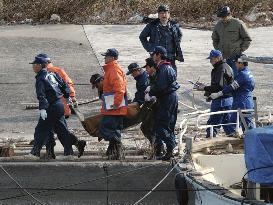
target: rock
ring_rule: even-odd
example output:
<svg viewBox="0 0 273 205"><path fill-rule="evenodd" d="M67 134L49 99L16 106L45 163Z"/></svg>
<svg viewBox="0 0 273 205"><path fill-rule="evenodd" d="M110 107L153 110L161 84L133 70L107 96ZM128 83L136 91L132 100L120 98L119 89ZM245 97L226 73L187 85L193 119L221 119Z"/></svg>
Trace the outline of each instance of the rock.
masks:
<svg viewBox="0 0 273 205"><path fill-rule="evenodd" d="M158 18L158 13L154 13L156 14L149 14L148 17L149 18L155 19Z"/></svg>
<svg viewBox="0 0 273 205"><path fill-rule="evenodd" d="M29 18L31 19L26 18L25 21L25 23L30 24L33 22L33 19Z"/></svg>
<svg viewBox="0 0 273 205"><path fill-rule="evenodd" d="M232 146L229 142L226 148L226 150L228 153L232 153L234 151Z"/></svg>
<svg viewBox="0 0 273 205"><path fill-rule="evenodd" d="M143 16L142 16L138 14L135 15L129 18L128 22L131 23L141 23L143 20Z"/></svg>
<svg viewBox="0 0 273 205"><path fill-rule="evenodd" d="M266 19L267 18L267 14L264 12L262 12L260 8L261 8L261 4L258 4L251 9L250 10L244 17L247 21L252 22L254 22L259 19L262 18Z"/></svg>
<svg viewBox="0 0 273 205"><path fill-rule="evenodd" d="M0 25L2 25L6 24L5 20L3 19L0 20Z"/></svg>
<svg viewBox="0 0 273 205"><path fill-rule="evenodd" d="M60 23L61 19L59 15L55 14L52 14L50 18L50 22L53 23Z"/></svg>

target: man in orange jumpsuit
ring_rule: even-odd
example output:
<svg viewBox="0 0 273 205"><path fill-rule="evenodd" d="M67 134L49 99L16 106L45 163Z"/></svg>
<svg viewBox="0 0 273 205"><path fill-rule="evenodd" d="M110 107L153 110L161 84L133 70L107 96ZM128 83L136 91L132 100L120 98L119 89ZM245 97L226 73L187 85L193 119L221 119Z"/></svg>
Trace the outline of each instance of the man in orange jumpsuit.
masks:
<svg viewBox="0 0 273 205"><path fill-rule="evenodd" d="M105 73L103 83L103 93L102 98L104 102L101 111L103 117L101 121L99 129L102 136L106 141L109 141L109 145L106 154L109 159L118 160L123 158L121 138L121 131L123 127L123 119L127 112L128 107L126 102L127 97L126 90L127 84L125 74L122 69L117 60L118 58L118 52L115 48L111 48L101 55L103 55L105 60L105 64L103 67ZM107 97L113 100L106 101Z"/></svg>
<svg viewBox="0 0 273 205"><path fill-rule="evenodd" d="M70 77L68 75L62 68L53 66L53 65L50 58L47 54L42 53L37 55L37 57L41 57L47 60L47 62L46 67L49 72L57 73L63 80L68 86L70 90L70 97L72 101L73 106L75 107L79 106L75 96L75 91L74 84ZM84 140L78 140L78 139L73 133L69 132L69 134L72 140L72 145L76 146L78 150L78 157L80 157L83 155L84 149L86 145L86 141ZM54 150L54 146L56 145L54 138L54 136L53 136L49 138L49 141L46 146L47 153L49 156L49 158L55 158ZM61 98L64 106L64 111L65 118L69 118L71 114L71 109L70 109L68 104L64 97Z"/></svg>

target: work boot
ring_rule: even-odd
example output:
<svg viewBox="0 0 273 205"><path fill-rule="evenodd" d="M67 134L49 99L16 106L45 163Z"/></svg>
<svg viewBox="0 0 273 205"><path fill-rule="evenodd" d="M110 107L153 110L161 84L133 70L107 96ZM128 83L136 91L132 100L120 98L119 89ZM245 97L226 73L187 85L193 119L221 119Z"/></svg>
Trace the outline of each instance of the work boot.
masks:
<svg viewBox="0 0 273 205"><path fill-rule="evenodd" d="M173 152L173 150L167 150L166 154L161 158L163 162L164 161L167 161L174 157Z"/></svg>
<svg viewBox="0 0 273 205"><path fill-rule="evenodd" d="M107 155L109 160L109 156L112 155L113 155L114 143L115 142L111 140L110 139L109 144L106 151L106 157Z"/></svg>
<svg viewBox="0 0 273 205"><path fill-rule="evenodd" d="M121 142L116 142L115 145L115 151L116 151L115 155L115 159L117 160L121 160L125 159L125 156L123 151L123 147Z"/></svg>
<svg viewBox="0 0 273 205"><path fill-rule="evenodd" d="M86 141L84 140L79 140L77 143L76 148L77 146L78 152L78 158L79 158L84 154L84 150L86 145Z"/></svg>
<svg viewBox="0 0 273 205"><path fill-rule="evenodd" d="M47 159L56 159L56 156L54 151L54 147L50 147L52 146L46 148L46 156L45 154L46 158Z"/></svg>
<svg viewBox="0 0 273 205"><path fill-rule="evenodd" d="M159 159L159 160L163 157L165 152L163 143L162 145L159 145L155 144L155 149L154 147L155 151L155 159Z"/></svg>

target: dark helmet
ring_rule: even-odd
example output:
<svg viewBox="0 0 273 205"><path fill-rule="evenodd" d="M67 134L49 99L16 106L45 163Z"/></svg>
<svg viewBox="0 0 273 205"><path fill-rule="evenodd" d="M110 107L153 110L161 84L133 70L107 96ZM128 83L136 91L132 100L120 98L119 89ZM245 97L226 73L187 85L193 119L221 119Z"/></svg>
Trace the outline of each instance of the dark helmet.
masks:
<svg viewBox="0 0 273 205"><path fill-rule="evenodd" d="M231 11L230 13L230 8L227 6L222 6L224 7L220 7L217 12L217 17L225 17L229 15L230 15Z"/></svg>
<svg viewBox="0 0 273 205"><path fill-rule="evenodd" d="M165 12L170 10L168 5L165 5L163 4L159 6L157 11L159 12L157 13L164 11Z"/></svg>

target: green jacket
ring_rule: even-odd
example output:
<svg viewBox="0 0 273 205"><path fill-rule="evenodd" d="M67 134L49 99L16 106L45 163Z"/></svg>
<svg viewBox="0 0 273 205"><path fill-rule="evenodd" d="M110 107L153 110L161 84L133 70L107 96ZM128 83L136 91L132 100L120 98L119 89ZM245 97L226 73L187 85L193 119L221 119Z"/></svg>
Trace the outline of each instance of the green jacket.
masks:
<svg viewBox="0 0 273 205"><path fill-rule="evenodd" d="M223 55L223 57L227 59L228 58L233 57L237 55L239 55L243 52L248 49L252 40L248 32L245 24L241 21L232 17L227 23L222 20L219 21L214 28L212 35L213 44L214 48L221 51Z"/></svg>

